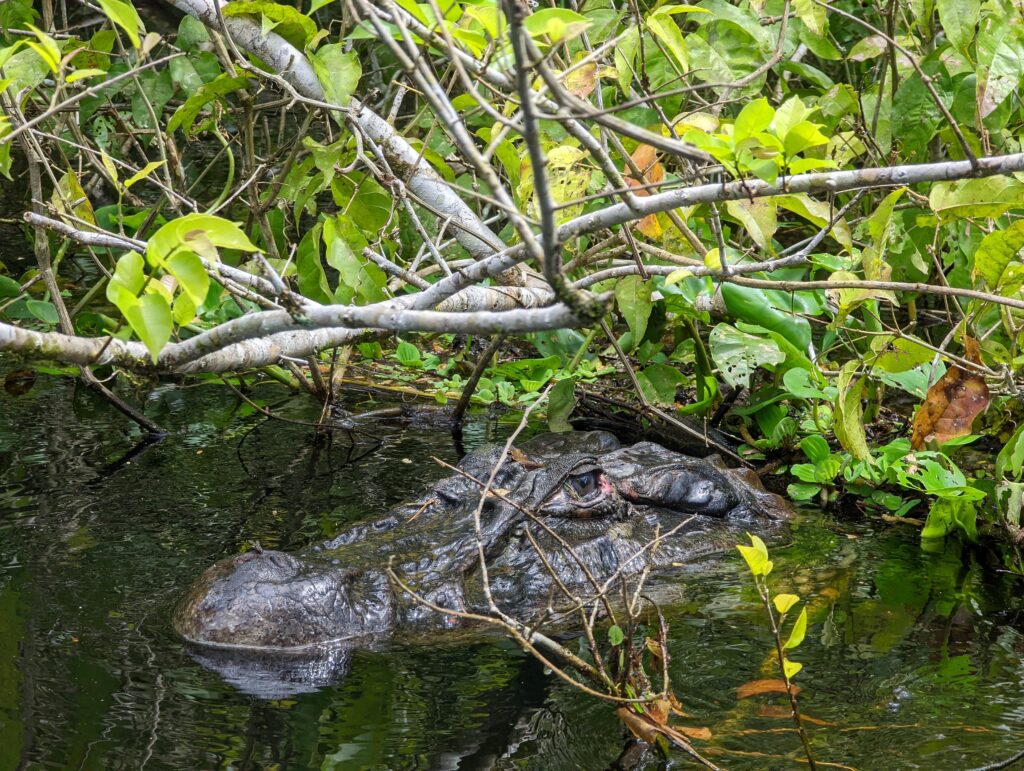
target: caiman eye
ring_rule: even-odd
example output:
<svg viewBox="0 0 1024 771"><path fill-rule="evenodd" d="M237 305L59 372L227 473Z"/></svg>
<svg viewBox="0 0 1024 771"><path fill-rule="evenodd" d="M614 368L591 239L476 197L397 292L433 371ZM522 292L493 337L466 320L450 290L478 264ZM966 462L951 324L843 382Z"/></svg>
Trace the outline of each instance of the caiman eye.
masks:
<svg viewBox="0 0 1024 771"><path fill-rule="evenodd" d="M577 499L583 499L594 493L598 487L598 472L594 471L590 471L582 474L571 476L566 480L565 487L570 496Z"/></svg>

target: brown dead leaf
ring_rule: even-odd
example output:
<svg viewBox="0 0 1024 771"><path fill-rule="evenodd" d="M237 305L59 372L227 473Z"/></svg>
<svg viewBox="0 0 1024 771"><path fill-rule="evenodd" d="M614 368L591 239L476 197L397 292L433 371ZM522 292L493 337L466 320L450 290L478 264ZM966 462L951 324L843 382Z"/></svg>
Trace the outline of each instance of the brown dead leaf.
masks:
<svg viewBox="0 0 1024 771"><path fill-rule="evenodd" d="M36 376L34 370L28 369L22 369L9 372L4 379L4 390L11 396L21 396L29 392L34 384Z"/></svg>
<svg viewBox="0 0 1024 771"><path fill-rule="evenodd" d="M656 744L657 738L661 733L658 727L643 715L636 713L632 708L626 707L619 707L616 711L617 715L635 737L651 745Z"/></svg>
<svg viewBox="0 0 1024 771"><path fill-rule="evenodd" d="M737 698L742 700L753 696L768 693L786 693L786 684L784 680L780 679L758 679L749 681L741 685L737 689ZM794 693L799 692L799 686L792 685Z"/></svg>
<svg viewBox="0 0 1024 771"><path fill-rule="evenodd" d="M542 464L531 458L518 448L513 447L509 452L509 456L511 460L522 465L529 470L534 470L542 467Z"/></svg>
<svg viewBox="0 0 1024 771"><path fill-rule="evenodd" d="M631 169L627 169L625 181L637 197L646 197L657 191L657 187L648 187L648 185L657 185L664 181L665 173L664 167L657 159L657 151L652 145L640 144L630 156L633 163L641 173L639 179ZM653 239L659 238L664 233L656 214L644 216L637 224L637 228L646 236Z"/></svg>
<svg viewBox="0 0 1024 771"><path fill-rule="evenodd" d="M954 438L969 434L974 418L986 409L990 401L989 390L982 376L964 369L954 364L948 369L941 379L929 388L925 400L914 416L911 444L915 450L924 449L929 442L942 443ZM965 359L981 365L978 342L972 338L964 336Z"/></svg>
<svg viewBox="0 0 1024 771"><path fill-rule="evenodd" d="M597 75L598 71L596 63L588 63L572 71L565 76L565 86L569 92L582 99L586 99L595 89L597 82Z"/></svg>

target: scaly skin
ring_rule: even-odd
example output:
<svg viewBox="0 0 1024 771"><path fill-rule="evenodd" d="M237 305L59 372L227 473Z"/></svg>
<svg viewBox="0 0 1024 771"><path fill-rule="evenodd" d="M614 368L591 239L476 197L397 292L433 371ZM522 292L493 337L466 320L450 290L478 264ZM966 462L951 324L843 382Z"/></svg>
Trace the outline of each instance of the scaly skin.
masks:
<svg viewBox="0 0 1024 771"><path fill-rule="evenodd" d="M647 442L620 449L611 434L592 432L542 436L527 443L500 467L493 486L521 508L489 496L482 513L482 537L495 600L509 613L525 613L548 602L552 580L523 531L528 526L563 582L570 587L584 586L588 579L578 563L556 539L526 517L520 509L532 511L572 549L599 582L623 568L625 575L677 564L735 541L737 533L787 516L789 505L714 459L691 459ZM205 646L259 650L294 650L386 635L400 624L453 624L394 590L384 572L389 558L407 582L438 605L456 609L478 609L482 602L473 514L479 500L479 486L459 474L437 482L425 495L375 521L355 526L297 556L274 551L250 551L215 564L198 579L174 613L174 628L190 642ZM481 480L487 479L500 451L491 447L469 454L460 464L463 471ZM649 541L679 525L692 514L693 521L654 550L636 556Z"/></svg>

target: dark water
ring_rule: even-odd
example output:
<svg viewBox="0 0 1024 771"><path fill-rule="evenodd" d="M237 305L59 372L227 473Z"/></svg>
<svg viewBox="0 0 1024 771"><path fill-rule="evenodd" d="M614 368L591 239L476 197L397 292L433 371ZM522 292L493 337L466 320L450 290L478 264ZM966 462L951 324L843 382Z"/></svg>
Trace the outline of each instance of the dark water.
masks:
<svg viewBox="0 0 1024 771"><path fill-rule="evenodd" d="M317 441L308 428L263 419L216 386L161 390L150 397L146 410L176 434L132 457L138 435L105 405L71 383L42 377L27 395L15 398L0 391L0 771L19 768L119 769L606 768L623 747L624 733L611 710L578 694L501 639L409 641L354 653L347 678L318 692L270 702L243 695L191 660L169 629L168 611L189 582L207 565L254 540L284 550L308 543L404 498L443 473L428 456L454 461L459 454L446 433L427 427L375 426L380 448ZM842 524L808 513L793 528L791 546L775 548L774 588L801 594L812 607L808 639L794 657L806 665L797 678L818 760L860 769L976 767L1005 758L1024 748L1021 582L984 564L984 556L951 544L938 553L923 553L908 528ZM692 726L708 727L713 737L697 746L728 769L799 767L799 746L777 693L738 700L739 685L773 675L769 659L770 636L737 560L730 557L679 579L685 600L667 612L672 626L672 675ZM466 431L467 447L503 437L511 427L480 420ZM282 396L281 413L298 420L315 417L309 402Z"/></svg>

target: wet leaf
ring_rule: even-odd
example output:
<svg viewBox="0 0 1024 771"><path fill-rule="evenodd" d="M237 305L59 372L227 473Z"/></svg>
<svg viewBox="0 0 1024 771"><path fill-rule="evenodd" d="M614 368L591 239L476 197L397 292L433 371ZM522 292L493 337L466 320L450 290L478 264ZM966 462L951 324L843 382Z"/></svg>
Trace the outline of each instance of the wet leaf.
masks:
<svg viewBox="0 0 1024 771"><path fill-rule="evenodd" d="M741 700L758 695L769 693L787 693L786 681L782 679L758 679L744 683L737 688L737 698ZM798 686L792 686L795 692L799 691Z"/></svg>
<svg viewBox="0 0 1024 771"><path fill-rule="evenodd" d="M954 364L947 371L940 380L929 388L924 402L916 412L913 421L912 448L921 450L930 442L941 444L951 439L969 434L973 419L986 409L990 401L989 390L982 376L968 371ZM981 364L978 341L965 336L965 359Z"/></svg>

